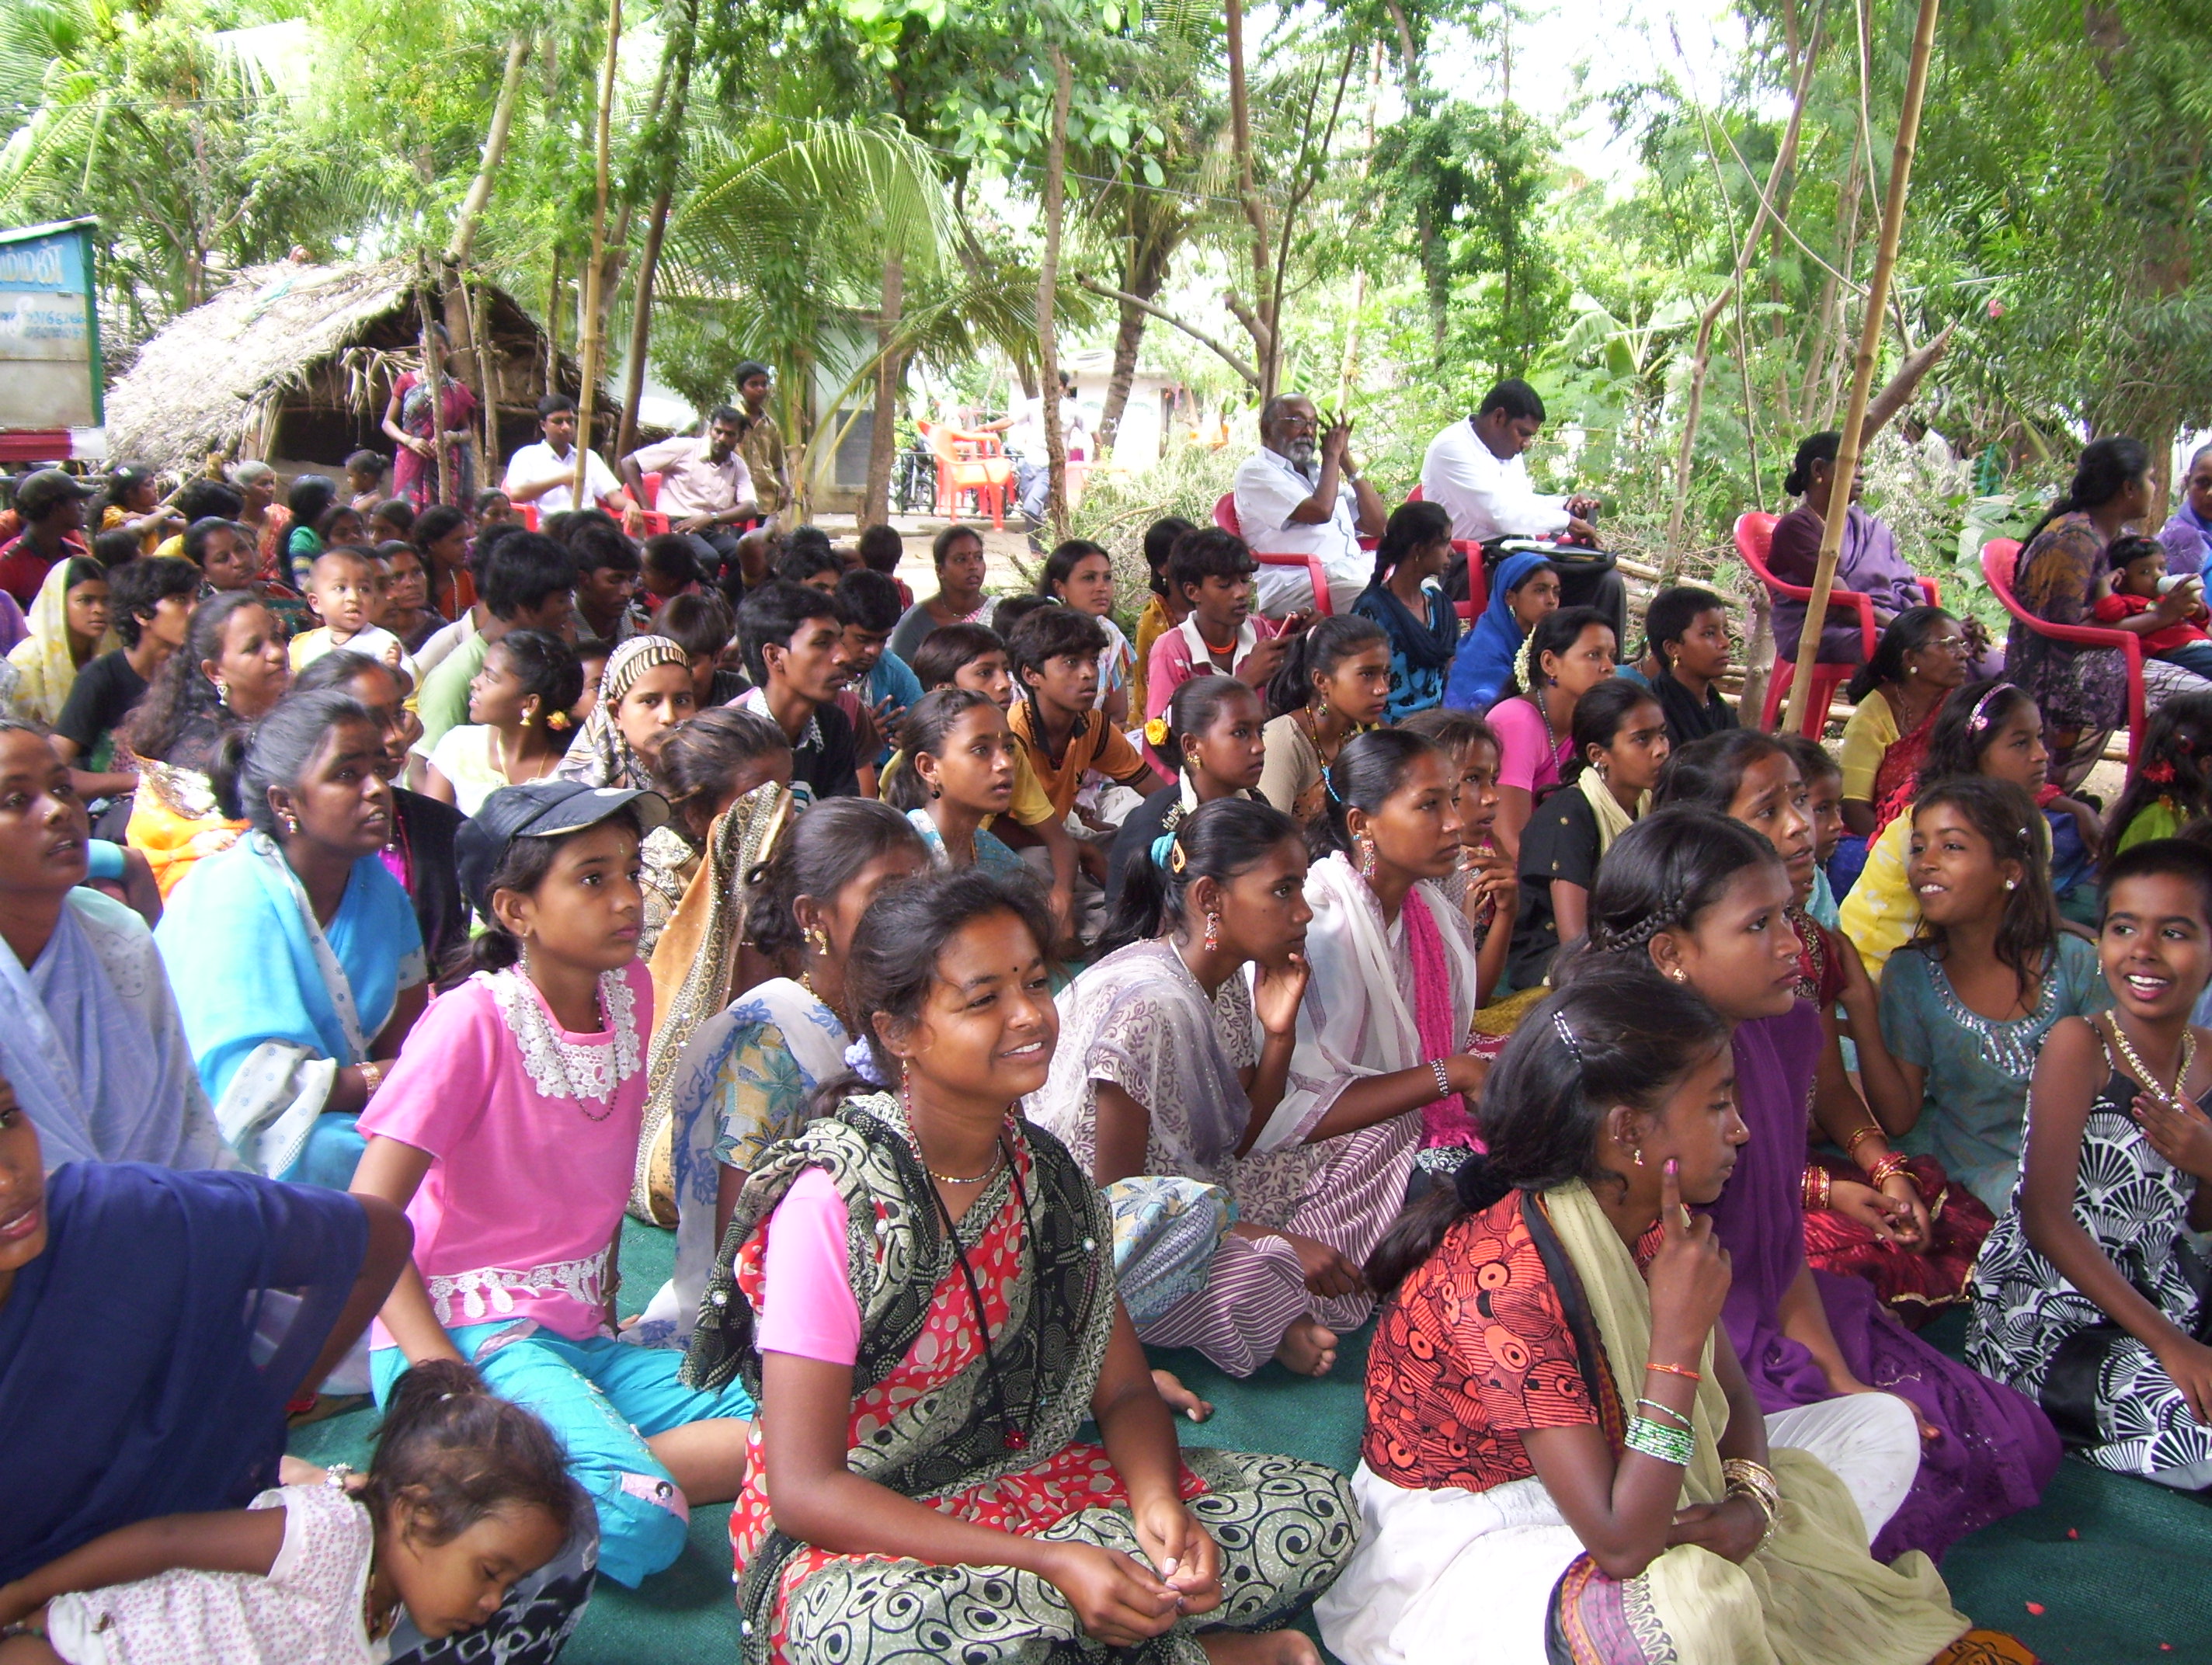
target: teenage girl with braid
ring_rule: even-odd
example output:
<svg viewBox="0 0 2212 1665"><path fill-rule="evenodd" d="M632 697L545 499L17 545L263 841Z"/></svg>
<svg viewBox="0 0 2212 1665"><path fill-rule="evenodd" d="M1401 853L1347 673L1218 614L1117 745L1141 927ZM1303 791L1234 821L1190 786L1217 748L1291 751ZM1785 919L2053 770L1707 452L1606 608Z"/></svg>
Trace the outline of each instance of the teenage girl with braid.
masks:
<svg viewBox="0 0 2212 1665"><path fill-rule="evenodd" d="M1736 1101L1752 1135L1712 1212L1717 1236L1733 1260L1724 1322L1761 1407L1770 1413L1854 1395L1893 1395L1899 1480L1909 1486L1874 1543L1878 1559L1917 1548L1938 1557L1959 1536L2034 1504L2060 1457L2057 1436L2031 1401L1940 1354L1888 1316L1867 1282L1814 1273L1805 1259L1804 1192L1806 1112L1823 1054L1819 1011L1796 995L1799 943L1787 920L1790 877L1772 846L1735 821L1698 808L1657 809L1617 840L1592 893L1589 946L1574 963L1647 965L1700 994L1732 1028Z"/></svg>

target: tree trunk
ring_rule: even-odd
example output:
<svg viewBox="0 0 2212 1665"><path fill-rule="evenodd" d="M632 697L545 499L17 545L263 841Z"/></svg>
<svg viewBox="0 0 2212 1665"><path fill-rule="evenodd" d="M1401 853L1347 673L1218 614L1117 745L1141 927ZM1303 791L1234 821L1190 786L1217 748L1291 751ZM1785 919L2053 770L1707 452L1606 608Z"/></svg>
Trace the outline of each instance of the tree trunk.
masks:
<svg viewBox="0 0 2212 1665"><path fill-rule="evenodd" d="M438 504L450 506L455 501L453 461L445 438L443 355L438 350L437 327L427 257L418 256L418 296L423 383L428 393Z"/></svg>
<svg viewBox="0 0 2212 1665"><path fill-rule="evenodd" d="M478 371L483 432L483 446L478 477L479 489L488 485L498 473L501 462L498 407L501 389L493 378L491 354L485 338L483 313L464 281L461 292ZM474 504L460 505L474 514Z"/></svg>
<svg viewBox="0 0 2212 1665"><path fill-rule="evenodd" d="M1118 438L1118 430L1133 382L1147 314L1137 302L1154 301L1165 281L1170 260L1156 240L1139 239L1134 243L1121 288L1135 300L1118 301L1119 319L1110 374L1098 435L1101 456L1110 455Z"/></svg>
<svg viewBox="0 0 2212 1665"><path fill-rule="evenodd" d="M860 525L864 526L889 521L891 475L896 453L896 422L898 409L898 394L903 383L904 355L891 349L903 315L903 254L894 249L885 259L882 282L882 305L877 329L879 358L876 371L873 419Z"/></svg>
<svg viewBox="0 0 2212 1665"><path fill-rule="evenodd" d="M627 455L635 446L637 407L641 400L650 337L650 310L680 154L680 138L688 102L688 89L696 48L697 0L693 0L685 7L682 38L671 47L675 58L672 95L667 105L665 125L669 130L635 286L623 408L617 442L617 455Z"/></svg>
<svg viewBox="0 0 2212 1665"><path fill-rule="evenodd" d="M606 222L610 189L611 119L622 22L621 0L611 0L600 88L595 138L595 199L592 240L583 298L583 344L580 404L572 500L576 508L587 507L587 460L593 447L596 397L603 351L604 321L602 298L606 250Z"/></svg>
<svg viewBox="0 0 2212 1665"><path fill-rule="evenodd" d="M1281 366L1273 319L1269 315L1273 264L1267 209L1256 188L1245 66L1243 0L1224 0L1225 42L1231 94L1232 149L1237 171L1239 197L1250 232L1249 256L1253 276L1253 301L1249 307L1240 304L1232 291L1226 300L1252 338L1260 379L1258 391L1262 407L1277 393Z"/></svg>
<svg viewBox="0 0 2212 1665"><path fill-rule="evenodd" d="M559 246L556 243L551 250L549 278L549 298L545 322L547 359L544 392L549 395L559 391L560 324L562 295L561 256Z"/></svg>
<svg viewBox="0 0 2212 1665"><path fill-rule="evenodd" d="M507 142L517 93L530 43L529 34L520 33L512 39L500 88L481 155L479 167L456 218L453 231L441 262L449 275L467 263L483 209L487 204Z"/></svg>
<svg viewBox="0 0 2212 1665"><path fill-rule="evenodd" d="M1055 543L1068 538L1066 441L1062 428L1056 331L1056 288L1064 221L1066 144L1072 92L1072 69L1064 50L1055 44L1051 55L1055 81L1048 143L1043 204L1044 246L1040 265L1036 306L1043 424L1048 475L1047 518Z"/></svg>

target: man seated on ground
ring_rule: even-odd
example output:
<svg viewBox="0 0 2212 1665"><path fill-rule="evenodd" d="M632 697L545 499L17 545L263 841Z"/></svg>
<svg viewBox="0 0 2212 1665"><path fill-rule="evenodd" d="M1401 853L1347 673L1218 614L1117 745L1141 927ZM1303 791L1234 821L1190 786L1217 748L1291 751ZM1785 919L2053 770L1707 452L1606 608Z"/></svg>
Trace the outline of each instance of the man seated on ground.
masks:
<svg viewBox="0 0 2212 1665"><path fill-rule="evenodd" d="M802 808L823 798L859 795L857 743L852 723L836 704L836 696L852 679L851 664L843 645L843 622L833 595L811 586L774 579L747 595L738 612L738 637L747 673L755 685L737 702L737 708L752 710L774 720L793 748L791 790Z"/></svg>
<svg viewBox="0 0 2212 1665"><path fill-rule="evenodd" d="M42 469L23 477L15 489L13 505L23 525L21 532L0 549L0 587L26 609L33 603L50 569L61 560L88 553L83 502L95 494L79 480L58 469Z"/></svg>
<svg viewBox="0 0 2212 1665"><path fill-rule="evenodd" d="M576 469L578 411L575 400L566 394L554 393L543 397L537 406L544 440L519 448L509 460L501 489L514 504L536 504L540 518L579 507L573 490ZM597 453L586 449L584 459L586 506L594 505L620 515L635 512L636 506Z"/></svg>
<svg viewBox="0 0 2212 1665"><path fill-rule="evenodd" d="M1600 506L1594 496L1545 495L1535 491L1523 456L1547 418L1542 399L1525 380L1507 378L1487 392L1474 416L1450 425L1430 442L1420 477L1423 497L1443 506L1452 514L1454 540L1483 544L1504 538L1560 538L1577 547L1595 550L1600 544L1591 519ZM1626 593L1622 580L1607 562L1600 571L1576 571L1571 561L1559 563L1562 605L1594 605L1614 621L1617 635L1626 629ZM1463 567L1456 562L1446 581L1447 593L1460 601L1469 595Z"/></svg>
<svg viewBox="0 0 2212 1665"><path fill-rule="evenodd" d="M648 501L643 476L649 471L661 475L655 509L670 519L672 532L689 538L702 565L711 573L737 562L740 524L761 514L749 466L738 449L744 419L734 407L723 404L711 412L704 435L675 437L635 451L620 460L621 473L631 496L641 504Z"/></svg>
<svg viewBox="0 0 2212 1665"><path fill-rule="evenodd" d="M118 566L109 576L111 619L124 647L90 660L78 674L59 714L50 742L56 755L70 766L72 784L82 799L91 801L132 792L137 784L135 772L111 767L114 732L145 695L155 674L186 639L200 587L201 572L185 559L143 557Z"/></svg>
<svg viewBox="0 0 2212 1665"><path fill-rule="evenodd" d="M880 767L889 760L896 734L907 710L919 702L923 692L913 670L887 647L901 612L895 581L881 572L864 568L843 574L834 592L844 627L844 645L855 680L840 697L840 706L856 720L864 712L879 739L874 753L863 753L863 796Z"/></svg>
<svg viewBox="0 0 2212 1665"><path fill-rule="evenodd" d="M1373 574L1373 557L1358 545L1361 535L1380 538L1387 523L1387 509L1374 487L1365 481L1348 449L1352 424L1340 416L1325 427L1313 401L1298 395L1279 395L1261 412L1261 450L1238 468L1232 491L1240 534L1254 551L1317 556L1327 575L1332 611L1347 614ZM1307 572L1294 567L1261 565L1256 580L1257 611L1271 618L1312 610L1316 599Z"/></svg>
<svg viewBox="0 0 2212 1665"><path fill-rule="evenodd" d="M809 526L794 528L783 539L783 551L775 562L775 576L784 580L803 584L830 593L835 592L845 568L827 534L818 527Z"/></svg>
<svg viewBox="0 0 2212 1665"><path fill-rule="evenodd" d="M602 523L589 523L573 528L564 543L576 562L579 577L574 604L579 640L587 637L611 648L640 632L644 623L633 605L641 587L641 565L638 548L616 527Z"/></svg>

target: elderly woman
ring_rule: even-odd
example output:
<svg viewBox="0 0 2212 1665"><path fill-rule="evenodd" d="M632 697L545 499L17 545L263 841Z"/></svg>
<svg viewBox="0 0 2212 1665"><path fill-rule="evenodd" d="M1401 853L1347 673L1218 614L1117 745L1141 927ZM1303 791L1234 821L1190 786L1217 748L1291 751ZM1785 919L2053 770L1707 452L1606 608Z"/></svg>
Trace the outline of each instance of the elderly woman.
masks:
<svg viewBox="0 0 2212 1665"><path fill-rule="evenodd" d="M2066 625L2088 624L2110 546L2129 525L2142 522L2150 507L2149 453L2140 441L2116 435L2085 446L2067 495L2057 500L2023 541L2013 585L2020 605L2047 623ZM2118 650L2055 641L2014 622L2008 642L2004 674L2035 698L2043 714L2052 781L2067 791L2080 785L2127 714L2127 662ZM2145 656L2142 666L2147 708L2154 709L2177 694L2206 690L2207 682L2169 661ZM2190 600L2179 589L2114 628L2146 630L2166 628L2184 618Z"/></svg>
<svg viewBox="0 0 2212 1665"><path fill-rule="evenodd" d="M175 890L156 933L201 1077L226 1137L251 1167L278 1177L344 1188L364 1145L354 1126L426 1002L422 937L408 894L380 859L393 829L392 793L382 775L385 739L369 710L335 690L295 695L245 735L227 736L215 767L214 790L222 812L250 827L241 840L199 865Z"/></svg>
<svg viewBox="0 0 2212 1665"><path fill-rule="evenodd" d="M195 612L185 647L172 655L123 729L116 767L136 766L138 776L125 842L145 854L165 897L198 860L228 848L245 828L217 809L208 774L224 736L271 710L289 685L289 666L283 638L274 617L250 592L237 592L206 601Z"/></svg>
<svg viewBox="0 0 2212 1665"><path fill-rule="evenodd" d="M238 520L253 532L258 560L255 575L264 581L288 582L289 574L285 554L291 515L288 506L277 501L283 482L269 464L256 459L237 463L231 471L231 479L243 500Z"/></svg>
<svg viewBox="0 0 2212 1665"><path fill-rule="evenodd" d="M84 805L40 729L0 717L0 1068L40 1134L46 1163L131 1161L181 1169L232 1165L195 1069L168 981L145 923L129 908L87 885L88 830Z"/></svg>

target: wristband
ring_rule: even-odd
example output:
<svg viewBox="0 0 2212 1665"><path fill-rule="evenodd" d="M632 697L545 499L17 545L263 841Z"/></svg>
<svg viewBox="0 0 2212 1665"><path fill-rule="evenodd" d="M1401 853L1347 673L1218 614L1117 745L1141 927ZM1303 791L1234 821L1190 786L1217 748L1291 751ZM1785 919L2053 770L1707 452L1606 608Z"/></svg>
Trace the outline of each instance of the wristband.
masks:
<svg viewBox="0 0 2212 1665"><path fill-rule="evenodd" d="M88 879L96 881L120 882L125 875L126 866L123 847L106 840L91 839L87 841Z"/></svg>
<svg viewBox="0 0 2212 1665"><path fill-rule="evenodd" d="M1440 1059L1433 1059L1429 1061L1437 1085L1439 1097L1449 1097L1451 1094L1448 1072L1444 1061Z"/></svg>

